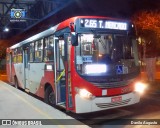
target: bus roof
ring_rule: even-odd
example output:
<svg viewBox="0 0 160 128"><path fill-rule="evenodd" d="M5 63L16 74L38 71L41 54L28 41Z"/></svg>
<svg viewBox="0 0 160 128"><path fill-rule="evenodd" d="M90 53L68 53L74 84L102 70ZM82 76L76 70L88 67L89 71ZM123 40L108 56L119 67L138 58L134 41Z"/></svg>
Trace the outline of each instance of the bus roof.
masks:
<svg viewBox="0 0 160 128"><path fill-rule="evenodd" d="M32 36L14 45L10 47L10 49L14 49L21 46L25 44L33 41L44 37L47 36L48 36L55 33L55 32L65 28L70 27L70 23L75 23L76 19L81 18L95 18L99 19L97 18L106 19L113 20L117 20L121 21L120 19L113 18L109 17L97 16L77 16L70 18L61 22L53 27L50 28L46 30ZM128 20L124 20L122 21L127 21Z"/></svg>

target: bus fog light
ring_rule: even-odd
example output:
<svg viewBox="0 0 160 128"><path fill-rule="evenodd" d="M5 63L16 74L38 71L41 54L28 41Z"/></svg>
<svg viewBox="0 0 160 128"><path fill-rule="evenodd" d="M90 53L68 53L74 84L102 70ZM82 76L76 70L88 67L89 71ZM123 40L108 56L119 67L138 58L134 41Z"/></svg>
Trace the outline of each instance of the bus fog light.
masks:
<svg viewBox="0 0 160 128"><path fill-rule="evenodd" d="M143 91L145 91L147 87L146 84L140 82L136 82L138 83L135 83L135 91L140 93L141 94L145 92Z"/></svg>
<svg viewBox="0 0 160 128"><path fill-rule="evenodd" d="M93 99L95 96L91 93L85 89L76 89L78 94L79 94L81 98L88 99Z"/></svg>

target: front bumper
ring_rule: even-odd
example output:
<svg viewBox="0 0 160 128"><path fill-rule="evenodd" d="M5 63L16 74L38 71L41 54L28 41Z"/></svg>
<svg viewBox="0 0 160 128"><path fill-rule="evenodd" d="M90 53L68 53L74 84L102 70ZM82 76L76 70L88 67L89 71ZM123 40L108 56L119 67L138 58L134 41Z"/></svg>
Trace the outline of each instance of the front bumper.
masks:
<svg viewBox="0 0 160 128"><path fill-rule="evenodd" d="M140 101L140 97L139 93L135 92L131 92L131 93L120 95L118 95L122 97L122 101L112 102L112 98L118 96L108 97L95 97L95 98L91 100L87 99L84 99L79 96L79 94L76 94L75 99L75 105L76 109L75 112L78 113L86 113L98 111L105 110L109 109L114 108L125 106L126 106L137 103Z"/></svg>

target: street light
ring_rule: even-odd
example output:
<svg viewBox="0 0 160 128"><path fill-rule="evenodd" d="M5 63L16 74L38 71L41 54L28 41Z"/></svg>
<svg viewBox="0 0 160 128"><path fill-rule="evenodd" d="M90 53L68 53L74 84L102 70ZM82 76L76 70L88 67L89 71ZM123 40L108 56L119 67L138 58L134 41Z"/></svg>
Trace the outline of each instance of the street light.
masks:
<svg viewBox="0 0 160 128"><path fill-rule="evenodd" d="M5 27L3 31L5 32L9 32L9 28Z"/></svg>

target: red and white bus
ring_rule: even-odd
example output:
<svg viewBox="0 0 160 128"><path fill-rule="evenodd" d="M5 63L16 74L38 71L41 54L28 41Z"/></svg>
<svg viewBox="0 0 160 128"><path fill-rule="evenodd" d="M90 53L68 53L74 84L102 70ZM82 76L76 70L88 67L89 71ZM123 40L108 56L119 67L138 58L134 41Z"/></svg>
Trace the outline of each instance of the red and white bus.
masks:
<svg viewBox="0 0 160 128"><path fill-rule="evenodd" d="M137 44L134 33L134 28L130 21L98 16L76 16L68 19L48 29L30 37L8 48L7 49L7 73L9 82L14 83L15 87L21 88L44 99L45 102L52 105L63 106L66 110L78 113L87 113L119 107L126 106L140 102L140 93L144 91L144 86L140 82L140 69L138 57Z"/></svg>

